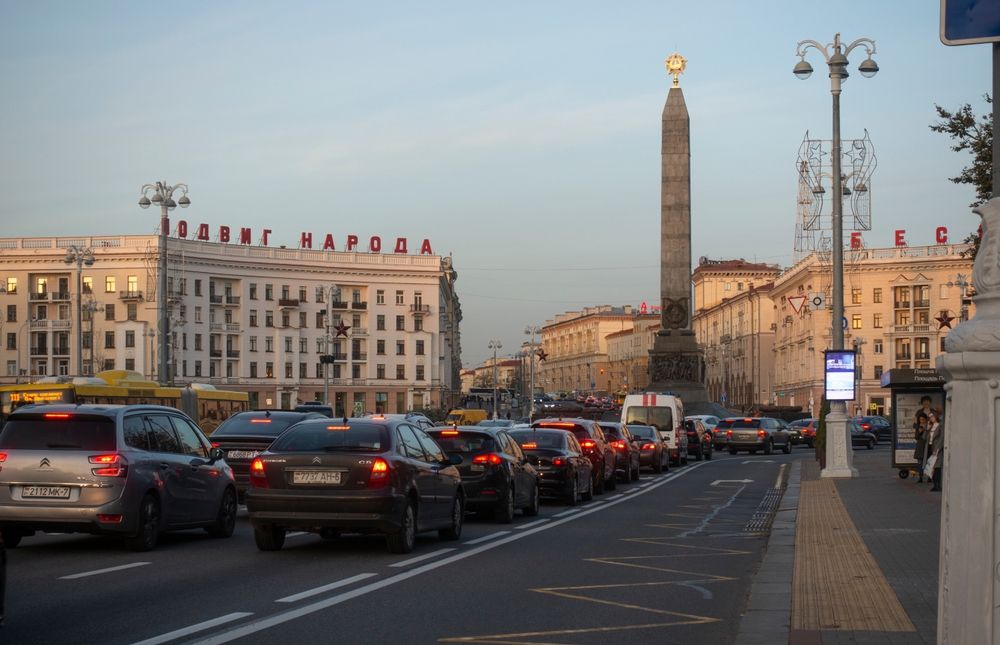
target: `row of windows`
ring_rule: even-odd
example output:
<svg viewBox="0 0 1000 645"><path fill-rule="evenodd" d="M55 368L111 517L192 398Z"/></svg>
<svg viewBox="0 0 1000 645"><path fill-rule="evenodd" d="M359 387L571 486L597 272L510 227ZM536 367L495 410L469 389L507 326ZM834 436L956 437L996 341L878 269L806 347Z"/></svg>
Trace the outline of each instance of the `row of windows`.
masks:
<svg viewBox="0 0 1000 645"><path fill-rule="evenodd" d="M249 362L250 378L257 378L261 377L274 378L274 362L267 362L263 363L263 373L259 373L258 362ZM406 365L395 365L395 380L406 380ZM295 378L295 364L287 361L284 365L285 378ZM424 381L426 372L424 365L416 365L414 376L415 381ZM327 376L324 369L325 365L317 362L314 366L314 378L323 378ZM343 366L334 364L331 371L330 378L336 379L343 378ZM386 380L386 364L377 364L375 379ZM362 365L354 364L351 368L351 379L362 379ZM298 363L298 378L308 378L308 363ZM195 376L201 376L201 361L195 361ZM215 365L214 361L211 365L211 372L209 376L214 377Z"/></svg>

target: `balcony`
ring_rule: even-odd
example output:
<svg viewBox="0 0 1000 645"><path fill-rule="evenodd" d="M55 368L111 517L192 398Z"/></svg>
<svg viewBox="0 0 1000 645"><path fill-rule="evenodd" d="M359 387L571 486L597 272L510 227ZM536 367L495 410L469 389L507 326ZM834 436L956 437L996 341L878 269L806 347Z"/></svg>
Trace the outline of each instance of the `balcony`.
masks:
<svg viewBox="0 0 1000 645"><path fill-rule="evenodd" d="M48 292L33 292L29 294L29 301L48 301L49 297Z"/></svg>
<svg viewBox="0 0 1000 645"><path fill-rule="evenodd" d="M30 349L30 354L33 356L48 356L48 348L46 344L41 346L32 346Z"/></svg>
<svg viewBox="0 0 1000 645"><path fill-rule="evenodd" d="M66 301L70 300L70 294L67 290L66 292L54 292L51 294L51 298L53 301L60 300Z"/></svg>
<svg viewBox="0 0 1000 645"><path fill-rule="evenodd" d="M912 357L910 353L899 353L897 352L895 356L895 361L910 361Z"/></svg>
<svg viewBox="0 0 1000 645"><path fill-rule="evenodd" d="M894 301L894 309L909 309L912 303L908 300L903 301Z"/></svg>
<svg viewBox="0 0 1000 645"><path fill-rule="evenodd" d="M119 292L119 299L125 301L133 300L142 301L143 299L143 292L139 290L124 290Z"/></svg>
<svg viewBox="0 0 1000 645"><path fill-rule="evenodd" d="M914 332L917 333L923 332L926 333L931 331L931 326L928 324L914 324L913 327Z"/></svg>
<svg viewBox="0 0 1000 645"><path fill-rule="evenodd" d="M914 356L916 360L929 360L930 358L930 353L928 352L916 352Z"/></svg>
<svg viewBox="0 0 1000 645"><path fill-rule="evenodd" d="M210 294L209 298L210 304L223 304L223 295Z"/></svg>
<svg viewBox="0 0 1000 645"><path fill-rule="evenodd" d="M361 327L356 327L356 326L351 329L351 333L352 337L368 336L368 332L367 328Z"/></svg>
<svg viewBox="0 0 1000 645"><path fill-rule="evenodd" d="M240 350L227 349L227 354L226 358L231 360L235 360L239 359L240 355Z"/></svg>
<svg viewBox="0 0 1000 645"><path fill-rule="evenodd" d="M893 333L911 333L912 326L908 324L903 325L893 325L892 328Z"/></svg>
<svg viewBox="0 0 1000 645"><path fill-rule="evenodd" d="M365 352L360 352L358 353L354 353L352 356L352 360L355 361L366 361L367 359L367 353Z"/></svg>
<svg viewBox="0 0 1000 645"><path fill-rule="evenodd" d="M334 353L333 355L332 353L333 359L334 361L338 361L343 362L347 361L347 354L345 353Z"/></svg>
<svg viewBox="0 0 1000 645"><path fill-rule="evenodd" d="M351 308L358 310L367 310L367 301L356 301L351 303Z"/></svg>
<svg viewBox="0 0 1000 645"><path fill-rule="evenodd" d="M331 301L330 306L333 309L347 309L348 307L347 303L343 301Z"/></svg>
<svg viewBox="0 0 1000 645"><path fill-rule="evenodd" d="M225 298L225 305L230 306L236 306L240 305L241 301L240 296L226 295Z"/></svg>
<svg viewBox="0 0 1000 645"><path fill-rule="evenodd" d="M414 304L410 306L410 313L416 315L428 315L430 312L430 306L423 304Z"/></svg>
<svg viewBox="0 0 1000 645"><path fill-rule="evenodd" d="M240 324L238 323L210 323L210 332L231 332L235 333L241 331ZM251 326L257 326L252 324L251 324Z"/></svg>
<svg viewBox="0 0 1000 645"><path fill-rule="evenodd" d="M67 345L64 346L57 346L53 347L53 356L70 356L70 347Z"/></svg>
<svg viewBox="0 0 1000 645"><path fill-rule="evenodd" d="M300 303L299 299L287 298L282 298L277 301L280 308L291 308L298 307Z"/></svg>
<svg viewBox="0 0 1000 645"><path fill-rule="evenodd" d="M222 356L222 350L220 349L209 349L209 354L211 358L221 358Z"/></svg>

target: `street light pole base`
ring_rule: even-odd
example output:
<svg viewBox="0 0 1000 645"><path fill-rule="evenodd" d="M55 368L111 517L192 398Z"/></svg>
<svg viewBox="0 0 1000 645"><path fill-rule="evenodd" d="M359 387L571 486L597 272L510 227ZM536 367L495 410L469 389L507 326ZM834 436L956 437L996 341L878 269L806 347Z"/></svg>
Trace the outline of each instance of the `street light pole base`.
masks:
<svg viewBox="0 0 1000 645"><path fill-rule="evenodd" d="M831 405L831 410L826 417L826 467L821 472L821 478L855 478L859 474L852 464L853 458L852 444L848 428L848 421L845 404L841 401L834 401Z"/></svg>

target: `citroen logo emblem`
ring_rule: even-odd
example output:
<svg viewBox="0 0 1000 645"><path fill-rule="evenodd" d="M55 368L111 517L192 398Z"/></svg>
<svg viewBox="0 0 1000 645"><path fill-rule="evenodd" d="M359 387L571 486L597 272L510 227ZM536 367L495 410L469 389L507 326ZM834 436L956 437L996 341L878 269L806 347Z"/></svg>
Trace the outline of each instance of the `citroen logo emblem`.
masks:
<svg viewBox="0 0 1000 645"><path fill-rule="evenodd" d="M320 464L322 463L320 457L317 456L312 459L312 463L315 464Z"/></svg>
<svg viewBox="0 0 1000 645"><path fill-rule="evenodd" d="M51 467L50 462L48 458L44 458L40 461L39 466L39 468L49 468Z"/></svg>

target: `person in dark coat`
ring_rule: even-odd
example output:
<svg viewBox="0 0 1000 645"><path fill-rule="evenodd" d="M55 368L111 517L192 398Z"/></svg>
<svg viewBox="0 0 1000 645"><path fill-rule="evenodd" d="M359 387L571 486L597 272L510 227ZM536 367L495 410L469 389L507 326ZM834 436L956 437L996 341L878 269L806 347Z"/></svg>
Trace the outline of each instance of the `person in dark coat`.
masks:
<svg viewBox="0 0 1000 645"><path fill-rule="evenodd" d="M933 481L932 491L941 491L943 482L944 444L944 423L937 411L932 411L928 416L928 421L929 425L928 429L930 446L930 454L936 456L935 466L934 464L932 483Z"/></svg>
<svg viewBox="0 0 1000 645"><path fill-rule="evenodd" d="M923 410L919 410L916 414L916 419L914 423L914 435L916 442L914 453L914 457L917 463L918 482L923 482L923 464L927 455L928 421L927 415Z"/></svg>

